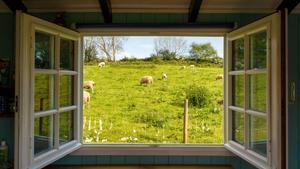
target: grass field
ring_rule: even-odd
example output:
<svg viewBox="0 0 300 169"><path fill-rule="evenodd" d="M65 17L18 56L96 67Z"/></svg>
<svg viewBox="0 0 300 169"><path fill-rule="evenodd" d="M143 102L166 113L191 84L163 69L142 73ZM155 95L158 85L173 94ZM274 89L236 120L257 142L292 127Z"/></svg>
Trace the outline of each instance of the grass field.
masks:
<svg viewBox="0 0 300 169"><path fill-rule="evenodd" d="M90 105L84 107L83 142L88 143L148 143L152 144L159 143L163 144L183 142L183 103L186 96L186 90L193 86L201 86L206 87L210 95L208 102L203 108L189 106L188 143L223 143L223 106L217 103L223 99L223 80L216 80L216 76L223 73L223 68L214 66L215 67L202 66L198 65L194 68L181 69L182 64L154 64L150 62L142 62L140 63L119 63L109 64L101 69L94 65L85 65L84 70L84 80L92 80L96 82L96 86L93 93L89 90L91 97ZM139 79L146 74L154 77L154 83L151 85L139 85ZM168 80L161 80L162 71L168 75Z"/></svg>

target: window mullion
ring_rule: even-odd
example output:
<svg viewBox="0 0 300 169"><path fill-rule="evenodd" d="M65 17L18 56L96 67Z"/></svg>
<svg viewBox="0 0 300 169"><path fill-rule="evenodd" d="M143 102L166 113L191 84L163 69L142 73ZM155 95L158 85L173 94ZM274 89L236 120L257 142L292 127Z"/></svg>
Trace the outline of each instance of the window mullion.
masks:
<svg viewBox="0 0 300 169"><path fill-rule="evenodd" d="M60 100L59 101L60 95L60 59L60 39L59 35L56 35L55 40L55 65L56 73L55 94L55 107L57 110L57 111L54 115L54 137L55 139L54 148L57 149L59 148L59 108L60 110L59 106Z"/></svg>
<svg viewBox="0 0 300 169"><path fill-rule="evenodd" d="M52 109L50 110L35 112L34 113L34 118L44 117L47 116L51 116L56 113L57 113L57 110L56 109Z"/></svg>
<svg viewBox="0 0 300 169"><path fill-rule="evenodd" d="M82 110L80 105L83 103L81 99L78 98L81 98L83 93L82 88L82 78L83 78L82 74L83 72L82 67L83 61L83 57L80 57L80 50L82 53L83 49L83 46L79 44L79 38L78 41L75 41L74 46L75 51L74 52L74 71L78 73L74 76L73 91L74 95L73 97L74 101L74 105L76 105L76 108L73 113L73 122L74 126L73 131L73 135L75 140L81 140L81 136L83 131L81 123L82 124L83 118L82 114L79 114L83 111ZM83 42L83 38L81 38L81 42Z"/></svg>
<svg viewBox="0 0 300 169"><path fill-rule="evenodd" d="M228 121L227 122L227 126L225 126L224 127L227 131L228 136L227 137L227 141L229 141L233 139L232 134L233 130L232 121L232 110L229 109L229 105L230 106L232 106L232 79L233 79L231 75L229 75L231 70L232 70L232 41L228 41L227 48L228 46L227 54L228 52L227 64L227 68L225 64L225 66L227 70L227 85L226 87L228 91L227 90L227 104L226 104L228 107L226 107L227 113L228 118L227 116ZM224 103L226 102L224 99L225 102ZM227 130L226 128L227 127Z"/></svg>
<svg viewBox="0 0 300 169"><path fill-rule="evenodd" d="M245 50L244 53L244 80L244 87L245 91L244 98L245 103L244 104L244 116L245 134L244 141L245 145L245 149L248 149L249 147L249 131L250 133L249 126L249 116L246 111L249 107L249 77L247 73L247 71L249 68L249 46L249 37L247 34L244 38Z"/></svg>
<svg viewBox="0 0 300 169"><path fill-rule="evenodd" d="M241 112L245 112L245 109L240 107L233 106L229 106L229 109L234 111Z"/></svg>
<svg viewBox="0 0 300 169"><path fill-rule="evenodd" d="M245 71L243 70L240 70L236 71L229 71L229 75L233 76L236 75L244 75Z"/></svg>
<svg viewBox="0 0 300 169"><path fill-rule="evenodd" d="M267 108L266 112L267 116L267 130L268 134L267 151L267 156L269 164L271 165L272 159L272 149L271 144L272 146L271 139L272 137L271 116L272 118L271 113L272 97L271 95L272 91L271 82L271 60L272 55L271 51L271 25L268 25L267 28L267 66L266 70L267 78L267 91L266 89L267 95L266 101L267 99Z"/></svg>
<svg viewBox="0 0 300 169"><path fill-rule="evenodd" d="M31 71L30 72L31 76L31 80L30 84L31 84L30 88L31 100L31 104L33 104L29 106L31 106L30 117L30 140L30 146L29 144L30 150L30 162L32 163L34 160L34 137L35 139L34 133L35 135L34 130L35 126L34 125L35 118L34 117L34 99L35 87L34 89L35 81L35 69L34 64L35 66L35 60L32 56L36 55L35 54L35 34L35 30L33 29L31 30L30 41L30 48L31 46L30 55L32 57L28 57L30 58L30 62L31 66L30 67Z"/></svg>

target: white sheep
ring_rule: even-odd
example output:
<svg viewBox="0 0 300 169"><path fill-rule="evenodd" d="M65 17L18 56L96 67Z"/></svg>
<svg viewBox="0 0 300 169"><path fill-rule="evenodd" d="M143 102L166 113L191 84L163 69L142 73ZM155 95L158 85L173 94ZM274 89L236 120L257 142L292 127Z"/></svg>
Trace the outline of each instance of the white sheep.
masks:
<svg viewBox="0 0 300 169"><path fill-rule="evenodd" d="M221 74L216 76L216 80L222 80L223 79L223 75Z"/></svg>
<svg viewBox="0 0 300 169"><path fill-rule="evenodd" d="M167 80L167 78L168 78L166 73L162 73L162 80Z"/></svg>
<svg viewBox="0 0 300 169"><path fill-rule="evenodd" d="M90 97L90 93L86 91L83 91L83 100L84 104L88 106L90 102L91 98Z"/></svg>
<svg viewBox="0 0 300 169"><path fill-rule="evenodd" d="M152 84L153 82L153 77L151 76L145 76L141 78L140 81L140 85L145 84Z"/></svg>
<svg viewBox="0 0 300 169"><path fill-rule="evenodd" d="M181 69L186 69L186 66L181 66L180 70Z"/></svg>
<svg viewBox="0 0 300 169"><path fill-rule="evenodd" d="M189 65L189 68L194 69L195 67L195 65Z"/></svg>
<svg viewBox="0 0 300 169"><path fill-rule="evenodd" d="M103 68L105 66L105 62L100 62L98 65L99 68Z"/></svg>
<svg viewBox="0 0 300 169"><path fill-rule="evenodd" d="M94 88L96 84L94 81L88 80L90 81L84 81L84 83L83 88L87 89L91 89L93 94L94 92Z"/></svg>

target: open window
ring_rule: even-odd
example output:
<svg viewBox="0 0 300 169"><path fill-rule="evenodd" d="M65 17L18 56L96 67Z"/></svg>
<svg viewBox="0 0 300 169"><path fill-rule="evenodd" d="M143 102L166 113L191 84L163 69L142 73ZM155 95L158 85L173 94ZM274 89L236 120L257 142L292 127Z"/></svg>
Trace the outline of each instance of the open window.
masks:
<svg viewBox="0 0 300 169"><path fill-rule="evenodd" d="M80 62L80 37L79 33L45 21L23 13L17 13L17 20L17 80L18 84L17 91L19 98L19 110L17 115L18 119L17 127L18 131L18 162L16 168L40 168L77 149L81 146L80 139L80 117L81 107L80 102L81 84L80 79L81 73Z"/></svg>
<svg viewBox="0 0 300 169"><path fill-rule="evenodd" d="M83 105L82 94L83 80L81 38L79 33L22 13L17 14L17 43L16 90L19 104L16 116L17 163L15 167L20 169L27 168L41 168L81 147L83 119L81 115ZM225 120L224 125L225 147L259 168L278 168L280 161L280 153L278 145L280 145L280 93L281 89L280 82L280 25L279 14L276 13L232 32L228 34L225 41L227 54L225 58L225 95L224 99L225 109ZM202 145L196 145L200 150ZM209 149L203 145L203 150Z"/></svg>
<svg viewBox="0 0 300 169"><path fill-rule="evenodd" d="M280 73L280 14L276 13L232 32L227 35L227 43L226 82L226 125L227 137L225 145L227 148L251 163L260 168L277 168L279 153L278 149L280 134L278 130L280 111L280 89Z"/></svg>

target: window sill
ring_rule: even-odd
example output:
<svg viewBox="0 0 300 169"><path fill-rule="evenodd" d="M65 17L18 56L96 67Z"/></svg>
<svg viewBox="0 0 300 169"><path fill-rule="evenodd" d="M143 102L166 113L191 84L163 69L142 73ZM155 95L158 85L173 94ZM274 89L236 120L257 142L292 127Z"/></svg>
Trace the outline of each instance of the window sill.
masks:
<svg viewBox="0 0 300 169"><path fill-rule="evenodd" d="M147 156L154 155L178 156L176 155L187 156L234 156L234 154L229 151L222 145L205 145L201 144L197 145L178 145L174 144L174 145L170 144L166 145L154 144L153 145L145 144L132 145L128 144L109 144L107 145L84 145L79 149L71 154L72 155L129 155L145 155Z"/></svg>

